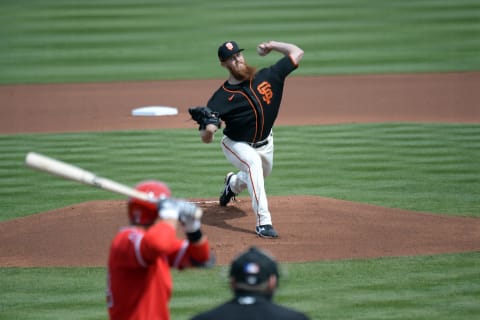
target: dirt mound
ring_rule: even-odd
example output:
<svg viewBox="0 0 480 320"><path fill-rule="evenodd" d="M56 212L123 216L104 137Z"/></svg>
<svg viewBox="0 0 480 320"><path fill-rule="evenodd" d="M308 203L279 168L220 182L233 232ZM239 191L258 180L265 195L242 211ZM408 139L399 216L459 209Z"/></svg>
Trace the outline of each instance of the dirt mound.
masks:
<svg viewBox="0 0 480 320"><path fill-rule="evenodd" d="M242 198L227 207L220 207L214 200L194 199L204 210L203 228L210 239L219 264L228 264L237 253L251 245L257 245L269 250L281 261L315 261L329 259L362 258L444 253L480 250L480 219L445 216L407 211L312 196L293 196L289 197L270 197L270 206L273 213L274 224L281 237L277 239L260 239L254 233L255 220L251 211L249 198ZM0 266L105 266L110 242L117 231L127 223L125 201L92 201L26 217L0 223Z"/></svg>

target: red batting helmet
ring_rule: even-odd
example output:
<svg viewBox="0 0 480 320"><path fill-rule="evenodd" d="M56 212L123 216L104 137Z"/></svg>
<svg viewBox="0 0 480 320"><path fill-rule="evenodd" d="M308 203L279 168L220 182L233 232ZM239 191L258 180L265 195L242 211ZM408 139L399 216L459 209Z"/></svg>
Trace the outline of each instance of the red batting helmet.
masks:
<svg viewBox="0 0 480 320"><path fill-rule="evenodd" d="M142 200L135 198L129 198L128 203L128 212L130 223L134 224L143 225L150 225L154 223L158 216L158 212L157 203L150 202ZM171 195L171 191L165 183L158 181L152 180L144 181L139 183L134 189L150 194L155 198L169 198Z"/></svg>

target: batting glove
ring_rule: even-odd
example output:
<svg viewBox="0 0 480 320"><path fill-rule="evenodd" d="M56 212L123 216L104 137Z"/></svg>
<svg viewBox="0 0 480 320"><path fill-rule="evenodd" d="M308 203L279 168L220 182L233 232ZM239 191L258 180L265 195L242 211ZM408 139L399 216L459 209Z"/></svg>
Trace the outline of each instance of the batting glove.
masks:
<svg viewBox="0 0 480 320"><path fill-rule="evenodd" d="M201 216L201 208L200 208L193 204L182 200L178 201L179 209L179 220L182 224L186 233L191 233L195 232L199 230L201 226L201 222L199 218L196 218Z"/></svg>
<svg viewBox="0 0 480 320"><path fill-rule="evenodd" d="M164 199L159 202L158 209L158 213L160 218L163 219L179 219L179 207L176 200L172 199Z"/></svg>

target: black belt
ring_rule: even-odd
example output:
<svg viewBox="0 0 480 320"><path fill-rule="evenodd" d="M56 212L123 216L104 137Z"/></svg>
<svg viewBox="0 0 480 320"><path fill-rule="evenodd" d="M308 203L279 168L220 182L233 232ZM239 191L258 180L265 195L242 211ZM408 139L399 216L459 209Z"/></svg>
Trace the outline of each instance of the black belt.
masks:
<svg viewBox="0 0 480 320"><path fill-rule="evenodd" d="M268 144L269 143L268 139L269 138L265 139L264 140L253 143L248 143L251 147L255 148L259 148L264 146Z"/></svg>

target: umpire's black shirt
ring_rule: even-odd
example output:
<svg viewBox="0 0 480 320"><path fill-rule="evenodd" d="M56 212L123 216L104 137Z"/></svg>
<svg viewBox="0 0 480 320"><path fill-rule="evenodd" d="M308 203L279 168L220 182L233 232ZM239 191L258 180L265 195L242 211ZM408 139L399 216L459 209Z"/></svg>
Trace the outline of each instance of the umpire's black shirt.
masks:
<svg viewBox="0 0 480 320"><path fill-rule="evenodd" d="M238 296L233 299L211 310L193 317L191 320L246 320L272 319L279 320L307 320L309 319L305 314L282 306L274 303L265 297L253 296Z"/></svg>

